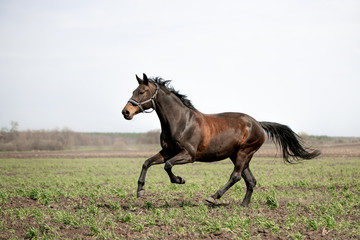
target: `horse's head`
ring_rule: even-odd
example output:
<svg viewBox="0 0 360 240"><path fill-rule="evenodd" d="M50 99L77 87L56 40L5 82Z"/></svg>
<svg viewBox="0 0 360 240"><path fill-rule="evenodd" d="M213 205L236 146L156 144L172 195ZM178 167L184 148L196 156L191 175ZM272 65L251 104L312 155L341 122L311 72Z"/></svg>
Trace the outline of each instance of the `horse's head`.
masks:
<svg viewBox="0 0 360 240"><path fill-rule="evenodd" d="M136 74L136 78L139 84L139 86L133 91L133 95L132 96L124 108L122 112L123 115L125 119L130 120L138 113L142 112L146 112L146 110L152 108L155 110L155 103L154 101L158 92L159 88L157 84L153 82L149 82L148 78L147 78L146 74L143 74L143 79L139 78Z"/></svg>

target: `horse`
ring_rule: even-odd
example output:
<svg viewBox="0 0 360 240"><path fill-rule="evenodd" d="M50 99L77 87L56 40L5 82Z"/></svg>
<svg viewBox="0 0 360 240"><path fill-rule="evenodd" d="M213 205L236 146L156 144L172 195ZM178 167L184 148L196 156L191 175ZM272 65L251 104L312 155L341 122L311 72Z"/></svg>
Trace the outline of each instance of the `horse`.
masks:
<svg viewBox="0 0 360 240"><path fill-rule="evenodd" d="M266 135L281 148L283 158L286 163L297 163L306 159L312 159L320 155L320 151L306 147L302 139L287 126L272 122L259 122L245 113L230 112L215 114L204 114L197 110L186 96L181 94L169 85L170 81L158 77L149 78L143 73L143 79L137 76L138 86L122 111L124 118L129 121L137 114L155 111L161 123L161 131L160 138L161 150L143 163L140 175L138 180L137 197L143 197L145 193L144 187L146 174L149 167L158 164L164 164L164 168L170 179L171 183L180 184L185 184L185 180L180 176L176 176L172 171L173 166L183 164L198 162L210 162L219 161L230 158L235 167L227 183L214 194L206 199L208 203L216 205L218 199L222 197L224 193L242 178L246 184L246 193L241 205L245 207L249 204L256 182L256 180L248 166L254 154L262 145L266 139Z"/></svg>

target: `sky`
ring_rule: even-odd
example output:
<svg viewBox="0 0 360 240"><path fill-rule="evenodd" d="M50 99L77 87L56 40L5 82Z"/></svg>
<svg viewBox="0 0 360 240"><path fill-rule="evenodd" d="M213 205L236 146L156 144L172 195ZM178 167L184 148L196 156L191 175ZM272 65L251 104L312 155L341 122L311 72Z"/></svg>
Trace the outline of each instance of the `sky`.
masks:
<svg viewBox="0 0 360 240"><path fill-rule="evenodd" d="M131 121L124 120L121 111L137 86L135 74L162 78L172 80L171 85L189 98L197 109L203 113L236 112L246 113L258 120L276 122L290 126L294 131L315 135L342 136L360 136L360 1L339 0L259 1L162 0L78 1L0 0L0 127L10 127L11 120L19 123L19 130L58 129L68 128L74 131L87 132L144 132L161 128L155 112L148 114L139 114Z"/></svg>

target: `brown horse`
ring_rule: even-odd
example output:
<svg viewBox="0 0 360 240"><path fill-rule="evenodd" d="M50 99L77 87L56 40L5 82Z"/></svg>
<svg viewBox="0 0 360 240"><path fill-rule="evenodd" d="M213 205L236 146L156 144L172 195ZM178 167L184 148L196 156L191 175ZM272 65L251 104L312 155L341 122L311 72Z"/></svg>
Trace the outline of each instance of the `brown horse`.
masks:
<svg viewBox="0 0 360 240"><path fill-rule="evenodd" d="M242 178L246 181L247 191L241 206L248 206L256 181L249 167L250 160L256 151L261 147L265 140L265 133L281 147L284 160L289 163L295 163L303 159L311 159L317 157L321 152L305 148L299 136L294 133L289 127L277 123L259 122L247 115L242 113L203 114L197 110L186 97L169 86L169 82L159 78L149 78L144 74L142 79L136 76L139 85L122 111L125 119L130 120L138 113L151 109L155 110L161 123L161 151L144 162L138 182L137 196L141 197L146 192L143 188L147 171L150 166L165 163L164 168L168 174L172 183L185 184L183 177L173 175L172 166L179 164L192 163L196 161L205 162L212 162L230 158L234 165L234 169L228 182L213 195L205 199L210 203L214 204L227 190Z"/></svg>

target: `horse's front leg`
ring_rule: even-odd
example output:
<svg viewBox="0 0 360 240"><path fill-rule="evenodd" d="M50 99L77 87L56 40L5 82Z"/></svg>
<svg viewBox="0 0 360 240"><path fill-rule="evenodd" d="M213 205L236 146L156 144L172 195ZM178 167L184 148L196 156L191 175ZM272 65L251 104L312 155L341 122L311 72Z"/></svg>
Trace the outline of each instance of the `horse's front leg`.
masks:
<svg viewBox="0 0 360 240"><path fill-rule="evenodd" d="M175 176L172 171L172 167L175 165L190 163L194 162L196 160L195 159L187 150L183 150L178 154L166 161L165 164L164 168L166 172L167 172L172 183L180 184L184 184L186 182L185 181L182 177L178 176Z"/></svg>
<svg viewBox="0 0 360 240"><path fill-rule="evenodd" d="M145 161L142 167L141 173L139 177L138 182L137 196L138 198L143 196L145 193L145 189L144 191L143 187L145 183L145 179L148 168L153 165L164 163L164 157L162 153L160 152Z"/></svg>

